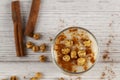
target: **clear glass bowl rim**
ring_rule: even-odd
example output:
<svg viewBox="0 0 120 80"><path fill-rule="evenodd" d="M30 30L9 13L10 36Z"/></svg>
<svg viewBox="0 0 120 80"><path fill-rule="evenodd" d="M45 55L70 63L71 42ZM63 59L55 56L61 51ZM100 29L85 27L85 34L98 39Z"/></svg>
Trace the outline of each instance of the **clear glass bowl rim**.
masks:
<svg viewBox="0 0 120 80"><path fill-rule="evenodd" d="M93 34L93 33L86 29L82 27L69 27L67 28L66 28L59 32L55 37L52 44L51 50L52 56L52 60L55 65L64 73L72 75L75 75L87 72L88 71L93 68L93 66L97 63L99 54L99 49L100 51L98 44L98 42L96 38ZM54 46L56 38L63 32L69 29L71 29L72 28L76 28L81 29L88 32L88 33L92 35L92 36L95 40L97 44L98 49L98 53L97 54L95 63L88 69L84 71L80 72L69 72L61 68L57 63L55 59L55 58L54 54L55 56L54 51Z"/></svg>

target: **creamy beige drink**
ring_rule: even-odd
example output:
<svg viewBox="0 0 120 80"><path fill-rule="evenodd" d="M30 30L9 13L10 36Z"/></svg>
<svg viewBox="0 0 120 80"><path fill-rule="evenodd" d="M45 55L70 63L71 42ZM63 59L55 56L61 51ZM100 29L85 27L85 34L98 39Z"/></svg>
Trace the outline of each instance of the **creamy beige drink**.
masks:
<svg viewBox="0 0 120 80"><path fill-rule="evenodd" d="M98 51L98 46L96 41L92 34L86 30L81 28L76 27L72 27L70 28L69 28L65 30L59 34L58 35L55 40L53 47L54 51L53 49L53 53L55 60L56 64L62 69L67 72L77 73L85 71L91 68L94 64L96 60L96 58Z"/></svg>

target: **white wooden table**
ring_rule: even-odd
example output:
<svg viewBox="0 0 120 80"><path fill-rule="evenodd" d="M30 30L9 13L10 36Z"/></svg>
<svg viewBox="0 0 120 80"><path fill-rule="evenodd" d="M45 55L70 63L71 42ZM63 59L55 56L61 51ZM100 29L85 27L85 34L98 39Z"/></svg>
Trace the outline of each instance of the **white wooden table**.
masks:
<svg viewBox="0 0 120 80"><path fill-rule="evenodd" d="M81 75L80 74L81 80L119 80L120 78L120 26L120 0L42 0L39 18L38 21L35 32L39 32L43 35L42 39L37 41L30 38L27 38L27 40L31 40L37 44L45 43L49 46L47 52L43 53L39 52L38 53L34 53L30 50L27 51L27 56L22 58L20 58L16 57L15 47L14 43L13 26L11 15L11 1L13 0L0 0L0 80L4 78L8 78L12 75L16 75L22 79L20 80L28 80L37 72L42 72L44 75L42 79L40 80L58 80L56 79L60 77L64 77L67 79L65 80L70 80L70 78L73 78L73 80L77 77L73 77L67 76L60 72L58 68L52 63L51 50L50 50L52 42L49 39L49 37L54 38L57 32L61 31L65 28L72 26L78 26L83 27L89 30L95 35L98 40L99 45L100 49L99 59L96 65L89 71ZM31 0L21 0L22 15L25 25L29 14L31 4ZM45 63L40 63L39 60L39 56L41 55L43 54L49 57L48 61ZM103 55L105 54L107 53L110 58L105 60L103 59ZM27 79L22 78L25 76ZM111 43L107 43L111 41Z"/></svg>

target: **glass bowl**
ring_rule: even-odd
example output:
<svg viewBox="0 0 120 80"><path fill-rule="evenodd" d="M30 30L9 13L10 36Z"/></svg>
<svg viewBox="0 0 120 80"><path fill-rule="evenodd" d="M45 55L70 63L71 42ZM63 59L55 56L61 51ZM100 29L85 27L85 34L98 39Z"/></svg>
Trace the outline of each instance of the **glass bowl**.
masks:
<svg viewBox="0 0 120 80"><path fill-rule="evenodd" d="M52 59L56 66L64 73L68 75L77 75L85 72L89 70L96 64L98 57L99 50L98 45L98 43L95 37L91 32L84 28L80 27L70 27L68 28L67 28L59 32L56 36L53 42L51 50L52 52ZM88 68L84 70L83 67L84 66L78 66L76 65L75 71L70 71L66 69L71 67L71 65L67 65L67 64L69 61L63 64L64 65L68 66L66 67L68 68L64 68L60 63L60 60L57 59L59 59L58 56L59 56L58 53L61 55L63 55L60 49L60 52L55 50L55 46L57 41L58 41L58 37L62 34L65 34L68 38L69 36L68 37L69 33L71 36L71 33L68 32L73 31L72 34L72 35L77 34L78 31L79 33L80 31L80 35L83 30L83 35L86 34L84 35L88 35L89 40L92 42L91 45L90 49L91 49L92 53L91 52L90 54L90 56L93 52L94 56L93 55L94 60L94 63L91 62L90 64L91 58L89 55L89 57L85 57L86 61L87 62L85 64L90 67L86 67ZM70 59L74 60L71 58L71 53L68 53L70 57ZM87 48L89 47L85 47L84 50L87 51ZM77 59L79 58L75 59L75 62L77 62ZM89 52L87 53L86 51L87 55L86 53L87 56L89 53ZM76 43L74 41L73 39L73 43ZM77 58L78 56L78 51L77 53ZM76 38L78 35L75 35ZM61 42L61 44L65 44L63 43ZM61 61L62 59L60 57ZM77 30L77 32L76 31L74 30ZM81 36L80 38L82 39ZM61 41L60 39L59 42ZM66 37L65 39L67 39ZM80 41L79 39L78 41ZM65 42L64 40L63 42ZM73 47L72 45L71 47ZM73 66L72 67L73 69Z"/></svg>

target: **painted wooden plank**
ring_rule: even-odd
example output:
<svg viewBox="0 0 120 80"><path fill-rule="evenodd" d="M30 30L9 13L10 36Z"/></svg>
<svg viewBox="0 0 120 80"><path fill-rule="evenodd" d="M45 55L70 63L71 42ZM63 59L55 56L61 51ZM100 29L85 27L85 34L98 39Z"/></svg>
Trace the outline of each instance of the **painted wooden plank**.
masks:
<svg viewBox="0 0 120 80"><path fill-rule="evenodd" d="M37 72L42 72L44 75L43 79L47 80L51 79L55 80L60 77L64 77L68 80L70 79L70 76L65 75L52 63L47 63L31 62L20 62L22 63L18 62L20 63L9 62L3 63L4 62L0 63L1 67L0 65L0 70L2 67L2 71L0 71L1 75L0 76L1 79L4 75L4 77L8 77L12 75L16 75L20 77L21 78L23 78L25 75L27 79L28 78L27 80L29 80L30 77L35 76L33 75ZM106 80L109 79L107 78L111 76L115 77L111 80L116 80L120 78L119 73L120 75L119 71L120 73L120 69L118 69L120 64L118 63L97 63L91 70L83 74L79 75L82 79L83 80L90 80L94 79L98 80L100 79L103 72L105 72L105 74ZM114 74L108 73L106 73L107 71L111 71L115 73ZM77 77L79 76L74 77L76 76L72 76L73 80ZM49 64L49 68L48 66ZM11 68L8 68L9 67Z"/></svg>
<svg viewBox="0 0 120 80"><path fill-rule="evenodd" d="M42 0L41 8L40 10L38 22L36 26L36 32L40 32L43 36L42 40L36 41L27 37L27 41L28 40L34 41L36 44L47 43L48 47L48 48L47 52L43 53L37 52L39 53L34 53L30 50L26 50L28 54L27 57L19 58L15 57L15 49L14 42L13 29L13 25L11 17L11 12L10 5L12 0L1 0L0 3L0 66L0 80L4 77L8 77L12 75L16 75L20 76L21 80L29 80L29 79L34 73L38 71L43 72L45 76L42 80L57 80L57 78L62 76L66 78L66 80L70 80L70 76L67 76L61 73L55 66L52 62L51 50L51 46L52 42L49 41L49 37L50 37L54 38L57 33L65 28L66 28L73 25L83 27L91 31L96 37L100 46L100 56L98 62L93 69L86 73L81 75L82 79L83 80L99 80L102 74L105 70L105 66L106 66L114 71L116 76L109 74L104 77L108 77L112 76L116 77L110 80L119 80L120 70L119 68L120 64L120 31L120 9L119 4L120 6L120 1L118 0L66 0ZM25 26L28 16L30 10L31 0L21 0L21 4L22 14L24 24ZM39 56L43 54L49 57L48 58L47 63L40 63L39 60ZM104 60L102 59L103 55L106 49L107 50L111 53L109 53L110 59ZM110 39L112 42L109 46L105 44L107 44ZM27 79L23 79L23 76L27 76ZM76 77L71 77L75 80ZM108 78L104 79L102 80L107 80Z"/></svg>

